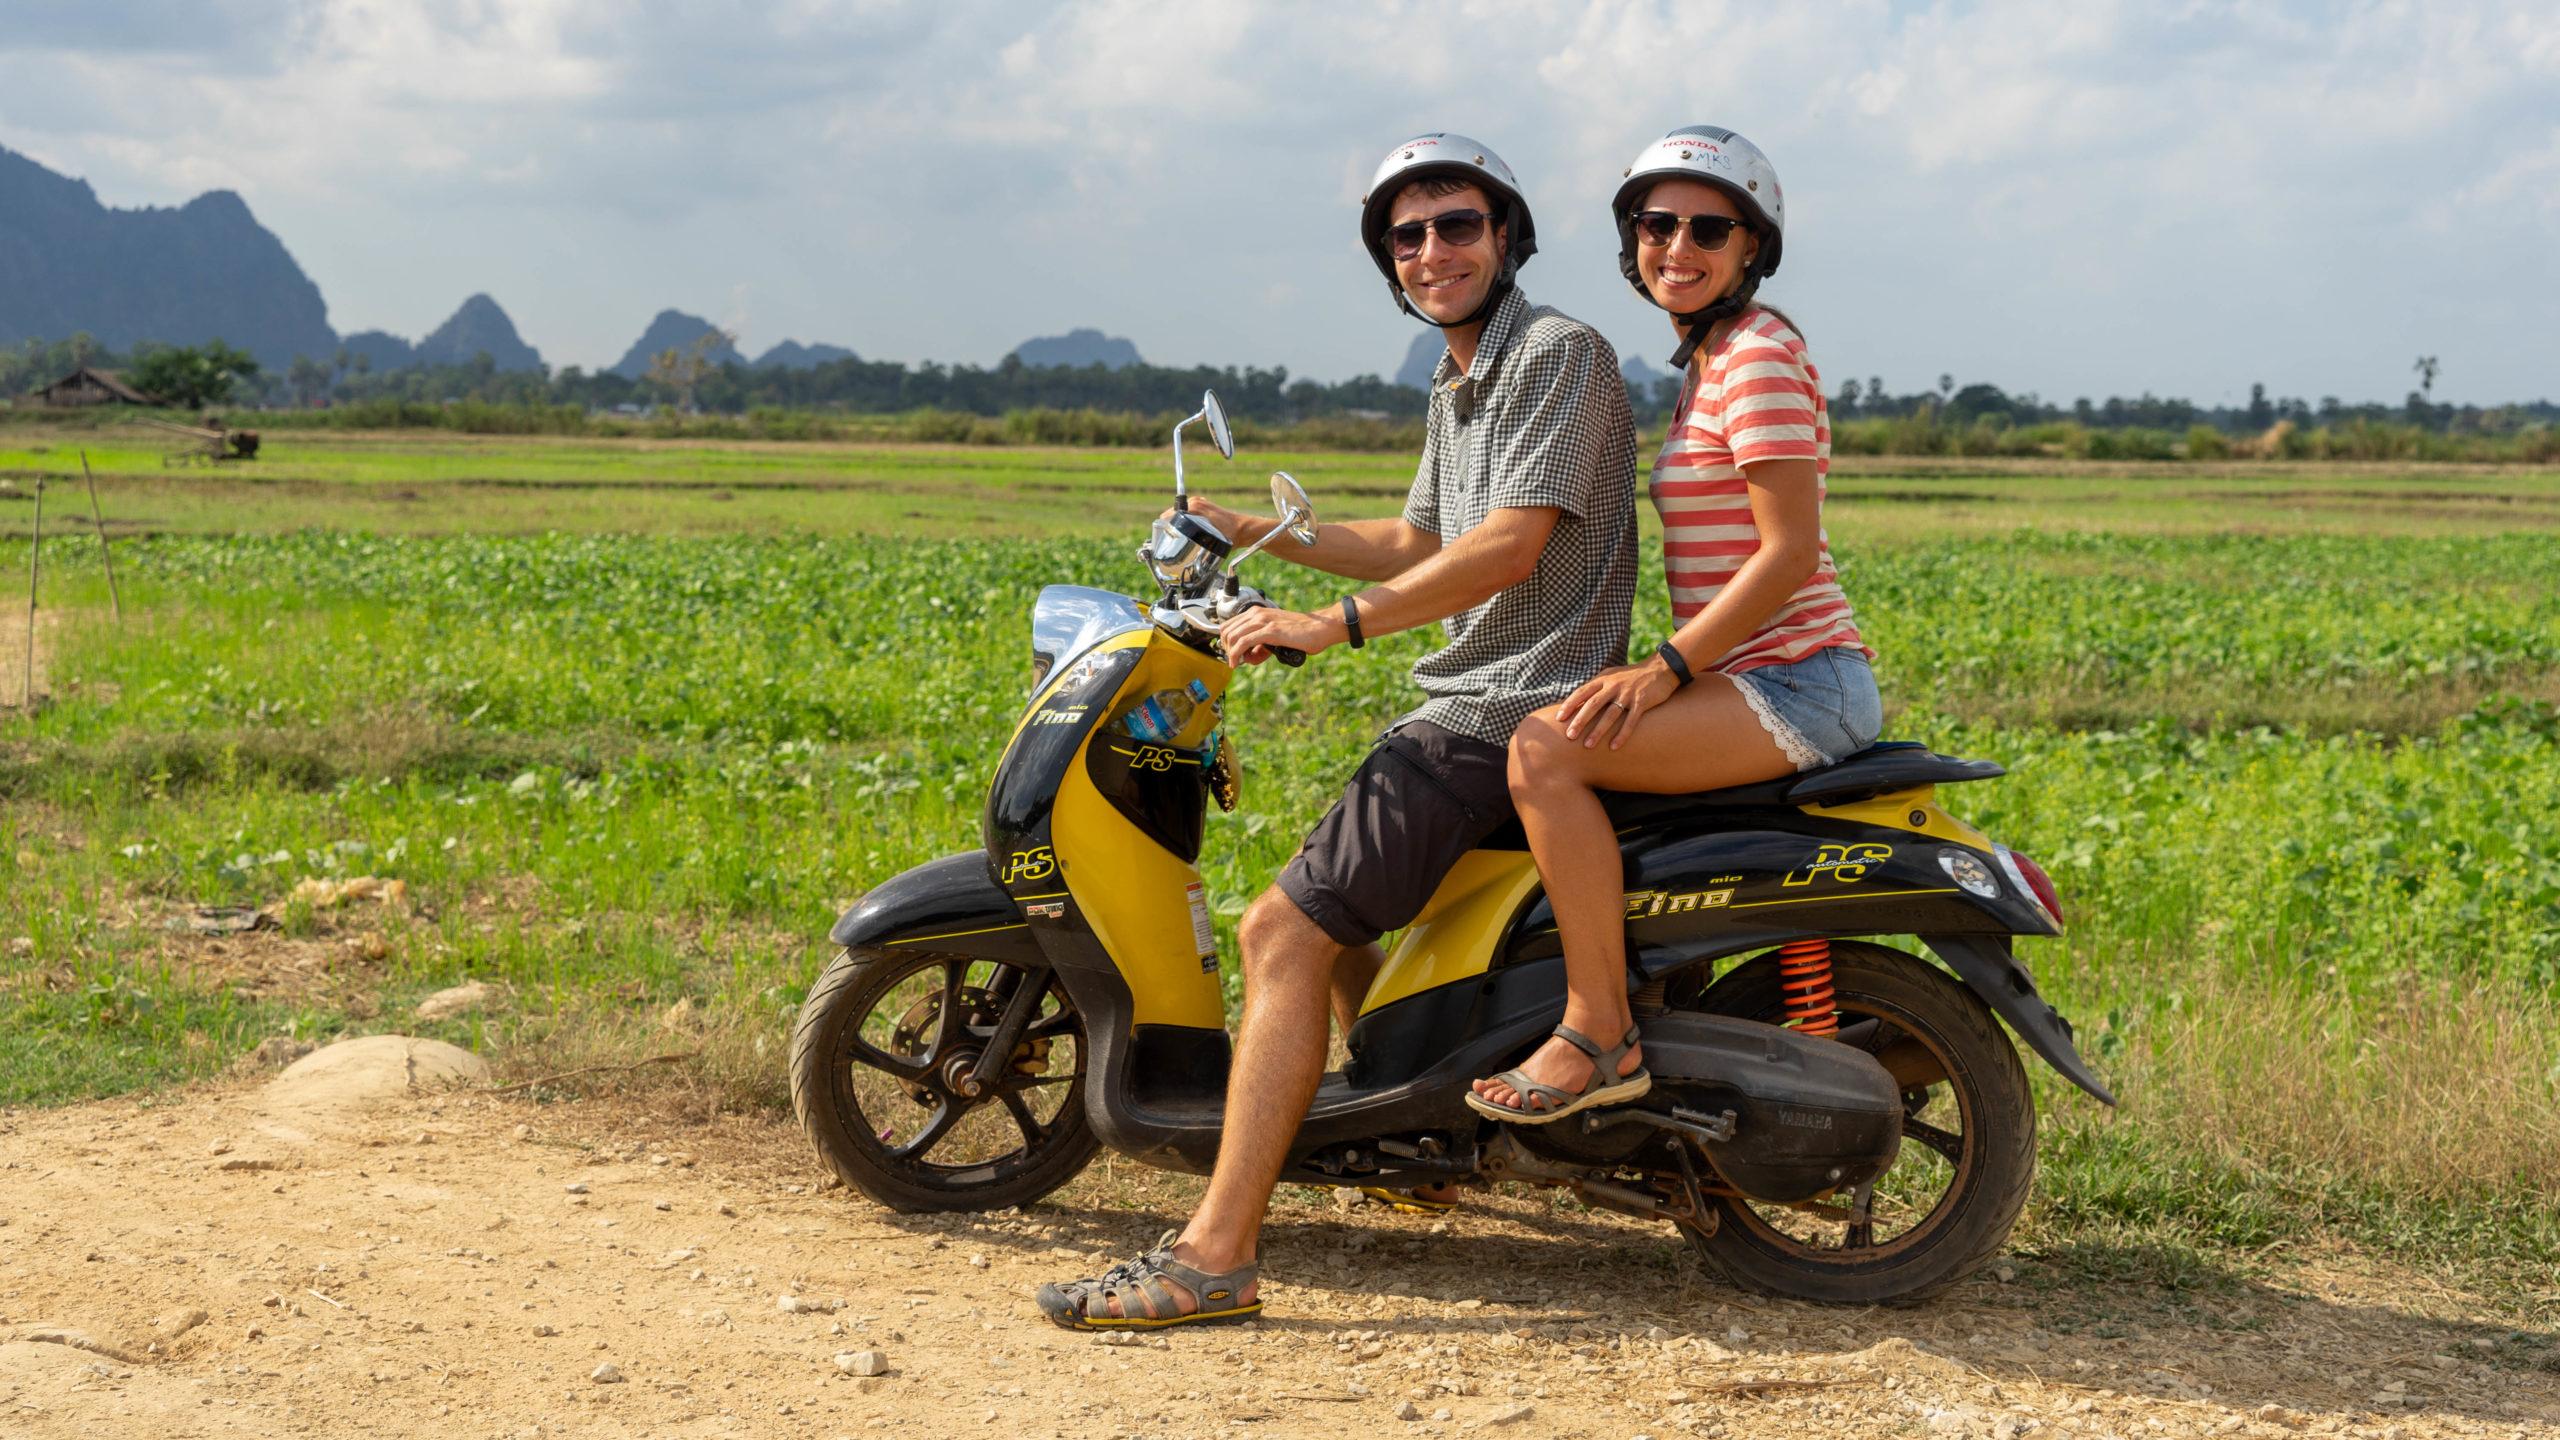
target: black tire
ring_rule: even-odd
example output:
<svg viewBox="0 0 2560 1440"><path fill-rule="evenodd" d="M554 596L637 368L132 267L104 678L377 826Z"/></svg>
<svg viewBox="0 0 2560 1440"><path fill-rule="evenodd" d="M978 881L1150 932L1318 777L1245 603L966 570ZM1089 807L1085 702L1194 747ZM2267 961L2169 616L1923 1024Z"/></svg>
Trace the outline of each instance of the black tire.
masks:
<svg viewBox="0 0 2560 1440"><path fill-rule="evenodd" d="M1053 974L958 956L849 949L838 954L812 987L794 1026L789 1063L795 1112L826 1165L847 1184L896 1211L995 1210L1032 1203L1076 1177L1098 1148L1084 1113L1084 1026ZM995 1088L974 1098L961 1095L955 1081L982 1049L1015 986L1040 985L1040 1012ZM914 1138L898 1143L899 1128L913 1124Z"/></svg>
<svg viewBox="0 0 2560 1440"><path fill-rule="evenodd" d="M1787 1297L1842 1304L1907 1303L1925 1298L1967 1278L2001 1249L2025 1204L2035 1167L2034 1099L2015 1047L1987 1005L1961 982L1917 957L1872 943L1834 942L1833 969L1844 1037L1942 1080L1905 1088L1906 1124L1902 1153L1878 1185L1878 1215L1884 1214L1888 1196L1904 1196L1941 1167L1947 1178L1929 1209L1903 1200L1892 1237L1878 1241L1879 1226L1856 1245L1856 1232L1841 1225L1836 1244L1824 1244L1829 1223L1800 1208L1714 1197L1715 1233L1687 1232L1709 1264L1737 1283ZM1739 966L1707 989L1697 1008L1742 1018L1776 1021L1782 1013L1777 957L1770 953Z"/></svg>

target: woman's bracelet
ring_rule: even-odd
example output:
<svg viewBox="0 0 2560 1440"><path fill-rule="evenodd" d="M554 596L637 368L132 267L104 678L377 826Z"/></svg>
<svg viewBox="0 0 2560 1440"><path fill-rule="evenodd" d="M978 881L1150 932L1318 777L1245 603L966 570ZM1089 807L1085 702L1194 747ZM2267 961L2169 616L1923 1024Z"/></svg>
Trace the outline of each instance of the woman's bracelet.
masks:
<svg viewBox="0 0 2560 1440"><path fill-rule="evenodd" d="M1694 675L1687 661L1669 639L1659 645L1656 654L1674 675L1680 687L1684 687L1693 681Z"/></svg>

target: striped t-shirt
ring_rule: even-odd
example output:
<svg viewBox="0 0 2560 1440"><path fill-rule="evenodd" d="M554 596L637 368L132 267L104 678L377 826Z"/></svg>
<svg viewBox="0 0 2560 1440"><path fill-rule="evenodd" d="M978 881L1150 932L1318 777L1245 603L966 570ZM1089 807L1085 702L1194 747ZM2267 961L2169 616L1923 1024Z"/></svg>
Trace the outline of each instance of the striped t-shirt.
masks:
<svg viewBox="0 0 2560 1440"><path fill-rule="evenodd" d="M1760 545L1742 466L1769 460L1812 459L1816 466L1816 486L1825 491L1831 444L1827 405L1802 339L1777 313L1754 307L1707 354L1701 378L1685 392L1652 473L1649 492L1665 527L1665 566L1676 625L1702 612ZM1710 667L1725 674L1796 661L1830 646L1852 646L1869 656L1838 581L1825 532L1814 572L1755 632Z"/></svg>

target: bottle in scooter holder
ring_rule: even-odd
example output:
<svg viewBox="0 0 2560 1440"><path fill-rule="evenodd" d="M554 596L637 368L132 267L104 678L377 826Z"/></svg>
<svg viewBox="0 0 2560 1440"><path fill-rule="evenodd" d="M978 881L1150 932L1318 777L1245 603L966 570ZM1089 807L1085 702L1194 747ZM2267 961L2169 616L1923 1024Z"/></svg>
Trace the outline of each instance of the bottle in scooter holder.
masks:
<svg viewBox="0 0 2560 1440"><path fill-rule="evenodd" d="M1202 681L1193 678L1184 688L1158 691L1131 709L1124 721L1124 727L1131 736L1143 742L1157 744L1172 744L1188 725L1199 708L1211 701L1210 691Z"/></svg>

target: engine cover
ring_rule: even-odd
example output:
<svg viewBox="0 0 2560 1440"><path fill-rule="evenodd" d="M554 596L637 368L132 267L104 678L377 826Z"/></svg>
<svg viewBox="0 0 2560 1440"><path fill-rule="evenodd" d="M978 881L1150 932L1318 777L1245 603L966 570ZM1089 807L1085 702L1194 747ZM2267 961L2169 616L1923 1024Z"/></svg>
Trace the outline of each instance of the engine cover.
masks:
<svg viewBox="0 0 2560 1440"><path fill-rule="evenodd" d="M1735 1112L1733 1138L1704 1151L1725 1180L1750 1198L1790 1203L1866 1183L1891 1166L1901 1143L1903 1108L1898 1085L1876 1058L1851 1046L1766 1023L1684 1011L1641 1021L1644 1064L1655 1077L1654 1089L1638 1104L1656 1111L1680 1109L1711 1116Z"/></svg>

